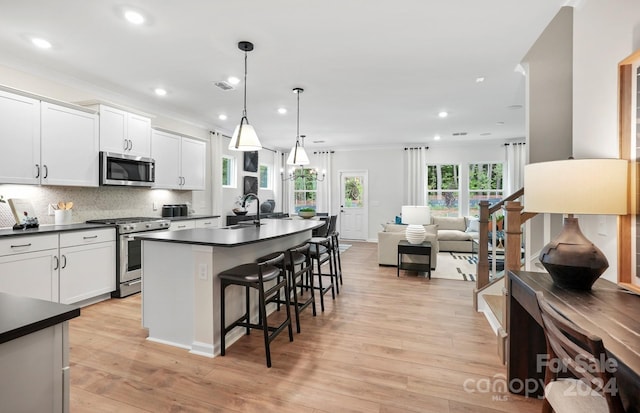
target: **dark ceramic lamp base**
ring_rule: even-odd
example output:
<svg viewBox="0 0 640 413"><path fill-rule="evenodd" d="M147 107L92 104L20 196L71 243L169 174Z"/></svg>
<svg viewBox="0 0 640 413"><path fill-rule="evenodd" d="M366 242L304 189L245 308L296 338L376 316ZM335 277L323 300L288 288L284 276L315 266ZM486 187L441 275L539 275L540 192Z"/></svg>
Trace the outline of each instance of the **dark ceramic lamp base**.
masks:
<svg viewBox="0 0 640 413"><path fill-rule="evenodd" d="M578 218L569 217L564 219L564 225L560 234L542 249L539 258L541 263L550 274L556 285L566 288L580 290L590 290L593 284L608 267L608 262L602 251L583 235L578 224Z"/></svg>

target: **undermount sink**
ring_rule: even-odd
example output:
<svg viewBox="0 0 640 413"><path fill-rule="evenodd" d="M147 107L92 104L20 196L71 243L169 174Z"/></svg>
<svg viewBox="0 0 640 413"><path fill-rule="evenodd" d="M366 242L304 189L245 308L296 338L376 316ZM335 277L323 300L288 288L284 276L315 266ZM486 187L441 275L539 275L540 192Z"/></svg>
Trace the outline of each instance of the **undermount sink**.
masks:
<svg viewBox="0 0 640 413"><path fill-rule="evenodd" d="M250 228L254 228L257 226L252 222L249 222L245 223L240 223L233 225L220 228L222 229L235 229ZM266 224L262 223L259 225L262 226Z"/></svg>

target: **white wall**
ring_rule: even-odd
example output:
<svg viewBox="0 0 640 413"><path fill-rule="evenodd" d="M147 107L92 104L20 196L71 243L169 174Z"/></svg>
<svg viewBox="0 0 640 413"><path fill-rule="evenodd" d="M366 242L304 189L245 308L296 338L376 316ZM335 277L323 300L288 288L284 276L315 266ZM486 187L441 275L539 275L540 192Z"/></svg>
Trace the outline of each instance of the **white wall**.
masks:
<svg viewBox="0 0 640 413"><path fill-rule="evenodd" d="M618 84L617 71L618 63L640 47L640 3L636 0L585 0L574 10L574 46L573 105L574 109L573 124L573 149L575 158L615 158L619 156L618 139L618 106L617 102ZM581 227L586 236L600 248L608 258L610 266L603 276L612 281L617 280L617 226L615 217L580 217Z"/></svg>

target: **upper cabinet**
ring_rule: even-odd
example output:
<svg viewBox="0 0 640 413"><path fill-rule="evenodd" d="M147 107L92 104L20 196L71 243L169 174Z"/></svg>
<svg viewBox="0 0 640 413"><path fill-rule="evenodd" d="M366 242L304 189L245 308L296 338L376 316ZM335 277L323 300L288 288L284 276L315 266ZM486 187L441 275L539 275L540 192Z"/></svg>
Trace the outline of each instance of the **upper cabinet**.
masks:
<svg viewBox="0 0 640 413"><path fill-rule="evenodd" d="M91 111L86 111L47 102L0 90L0 143L3 149L0 153L0 183L60 185L73 186L98 186L98 125L97 116Z"/></svg>
<svg viewBox="0 0 640 413"><path fill-rule="evenodd" d="M98 186L99 168L99 157L98 120L95 114L90 113L48 103L42 101L41 108L42 133L41 138L41 159L42 163L41 180L42 184L69 186L81 186L94 187Z"/></svg>
<svg viewBox="0 0 640 413"><path fill-rule="evenodd" d="M206 152L206 142L158 130L152 130L152 157L155 161L155 167L156 171L154 188L168 189L205 190Z"/></svg>
<svg viewBox="0 0 640 413"><path fill-rule="evenodd" d="M38 184L40 180L40 101L38 100L0 90L0 142L2 149L0 153L0 183L29 184Z"/></svg>
<svg viewBox="0 0 640 413"><path fill-rule="evenodd" d="M101 104L97 106L100 113L100 150L102 151L133 155L137 156L150 157L151 151L151 122L150 118Z"/></svg>

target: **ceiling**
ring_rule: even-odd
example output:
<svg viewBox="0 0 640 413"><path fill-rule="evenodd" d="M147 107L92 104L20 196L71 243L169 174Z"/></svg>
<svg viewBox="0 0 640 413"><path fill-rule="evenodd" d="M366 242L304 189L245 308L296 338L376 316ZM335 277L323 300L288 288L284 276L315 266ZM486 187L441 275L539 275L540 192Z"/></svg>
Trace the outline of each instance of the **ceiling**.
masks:
<svg viewBox="0 0 640 413"><path fill-rule="evenodd" d="M524 88L526 79L514 69L566 0L374 0L187 0L179 1L137 0L125 1L101 0L0 0L0 64L22 70L107 90L146 111L174 117L231 135L242 114L243 83L226 92L215 86L213 82L243 76L244 54L236 47L239 40L253 41L256 49L248 54L247 116L265 146L290 149L296 138L296 96L291 89L301 86L305 91L300 97L300 134L307 135L305 147L314 148L434 144L434 135L441 135L440 142L494 139L504 140L525 136ZM132 25L121 16L127 6L143 13L148 19L142 26ZM32 35L48 39L53 46L47 50L38 49L29 42ZM153 93L158 86L168 90L163 98ZM276 112L281 106L289 110L284 116ZM448 111L447 118L438 118L439 111ZM226 121L218 120L219 114L229 115ZM11 86L9 78L0 82Z"/></svg>

